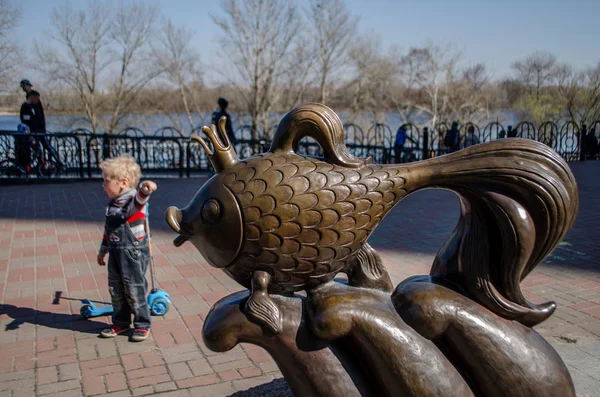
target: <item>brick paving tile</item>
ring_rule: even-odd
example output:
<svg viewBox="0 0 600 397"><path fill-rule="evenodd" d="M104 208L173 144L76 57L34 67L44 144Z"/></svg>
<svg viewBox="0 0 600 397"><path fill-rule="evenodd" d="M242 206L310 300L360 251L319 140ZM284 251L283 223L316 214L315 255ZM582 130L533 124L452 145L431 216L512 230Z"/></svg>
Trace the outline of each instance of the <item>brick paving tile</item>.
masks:
<svg viewBox="0 0 600 397"><path fill-rule="evenodd" d="M246 367L238 369L239 374L243 377L246 378L257 376L261 374L261 371L257 368L253 366L249 366L251 367Z"/></svg>
<svg viewBox="0 0 600 397"><path fill-rule="evenodd" d="M164 382L166 383L161 383L154 385L154 391L155 393L159 393L174 390L178 389L175 383L176 382Z"/></svg>
<svg viewBox="0 0 600 397"><path fill-rule="evenodd" d="M177 382L178 387L182 388L186 388L196 386L208 385L209 384L218 383L220 380L216 374L212 374L208 375L198 376L192 378L181 380Z"/></svg>
<svg viewBox="0 0 600 397"><path fill-rule="evenodd" d="M203 343L201 334L205 317L214 302L241 288L220 270L211 268L190 243L177 248L172 245L173 234L163 220L165 210L169 205L185 206L203 180L158 180L159 190L153 195L151 219L157 280L160 286L172 295L173 304L165 317L154 317L150 338L142 343L130 343L126 336L109 340L96 338L98 333L111 320L107 317L85 320L79 316L80 298L109 302L106 269L95 266L95 253L100 240L106 199L97 181L42 185L4 186L0 192L0 324L4 330L0 335L0 395L22 396L37 395L128 397L147 394L168 397L223 396L269 382L282 376L270 355L257 346L244 344L224 353L211 352ZM600 260L600 249L596 236L600 226L600 185L597 181L600 162L572 163L580 193L580 212L574 227L557 249L522 282L523 293L535 304L554 299L559 305L555 315L535 328L546 338L571 341L600 340ZM427 274L436 252L450 234L458 217L458 200L451 192L426 191L405 199L385 219L369 240L380 254L395 284L414 274ZM594 373L571 358L569 351L562 347L558 350L578 381ZM589 366L598 358L590 346ZM54 300L56 291L68 299Z"/></svg>
<svg viewBox="0 0 600 397"><path fill-rule="evenodd" d="M116 391L123 390L127 389L127 383L125 374L121 372L115 372L117 373L108 374L104 377L107 391L110 392Z"/></svg>
<svg viewBox="0 0 600 397"><path fill-rule="evenodd" d="M128 354L126 355L122 355L121 358L123 365L123 367L127 370L132 370L142 368L144 366L140 357L138 354Z"/></svg>
<svg viewBox="0 0 600 397"><path fill-rule="evenodd" d="M79 389L71 389L73 390L62 391L54 393L46 394L43 395L43 397L84 397L84 396L83 392ZM41 396L39 393L37 394Z"/></svg>
<svg viewBox="0 0 600 397"><path fill-rule="evenodd" d="M132 390L131 392L133 396L139 396L153 394L154 392L154 388L151 386L143 386L145 387L140 387Z"/></svg>
<svg viewBox="0 0 600 397"><path fill-rule="evenodd" d="M43 385L39 385L37 389L38 394L41 395L60 392L68 390L77 389L81 388L80 382L77 380L69 380L71 381L60 382Z"/></svg>
<svg viewBox="0 0 600 397"><path fill-rule="evenodd" d="M170 375L166 374L159 375L153 375L146 377L133 379L129 380L129 384L131 388L137 388L143 386L158 384L159 383L171 381Z"/></svg>
<svg viewBox="0 0 600 397"><path fill-rule="evenodd" d="M227 396L231 394L235 393L236 390L233 386L231 382L224 382L216 384L196 387L189 389L192 396L195 397L216 397Z"/></svg>
<svg viewBox="0 0 600 397"><path fill-rule="evenodd" d="M220 377L222 381L229 381L237 379L241 379L242 377L238 371L234 370L225 370L227 371L218 372L218 376Z"/></svg>
<svg viewBox="0 0 600 397"><path fill-rule="evenodd" d="M128 390L123 390L125 391L114 392L98 395L95 397L131 397L132 395L130 391Z"/></svg>
<svg viewBox="0 0 600 397"><path fill-rule="evenodd" d="M84 375L82 379L83 387L84 392L86 396L90 396L95 395L102 394L106 393L106 391L102 377L97 375Z"/></svg>
<svg viewBox="0 0 600 397"><path fill-rule="evenodd" d="M57 367L53 366L38 369L37 374L37 386L41 385L58 382L58 372Z"/></svg>
<svg viewBox="0 0 600 397"><path fill-rule="evenodd" d="M174 380L179 380L187 378L190 378L194 376L191 371L187 363L183 362L171 364L168 365L169 371L171 375Z"/></svg>

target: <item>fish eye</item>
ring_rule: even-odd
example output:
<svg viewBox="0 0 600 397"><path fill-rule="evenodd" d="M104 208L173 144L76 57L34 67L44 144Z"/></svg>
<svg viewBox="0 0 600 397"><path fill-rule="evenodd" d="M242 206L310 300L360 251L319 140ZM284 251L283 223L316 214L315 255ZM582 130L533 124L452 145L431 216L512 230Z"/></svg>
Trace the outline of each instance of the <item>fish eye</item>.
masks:
<svg viewBox="0 0 600 397"><path fill-rule="evenodd" d="M221 213L220 205L217 200L211 198L205 202L202 208L202 217L206 223L212 224L217 223L220 217Z"/></svg>

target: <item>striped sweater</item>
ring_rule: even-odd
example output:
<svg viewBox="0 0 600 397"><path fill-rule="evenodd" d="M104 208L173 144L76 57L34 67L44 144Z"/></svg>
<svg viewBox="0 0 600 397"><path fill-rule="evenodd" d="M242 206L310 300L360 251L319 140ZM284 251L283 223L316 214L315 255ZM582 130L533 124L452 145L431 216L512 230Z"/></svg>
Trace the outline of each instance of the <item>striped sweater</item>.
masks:
<svg viewBox="0 0 600 397"><path fill-rule="evenodd" d="M142 240L146 235L146 229L145 225L146 217L146 207L149 197L143 193L141 189L129 189L116 198L110 200L106 209L106 215L121 215L125 217L134 235L138 240ZM108 252L108 237L105 230L99 252L104 253Z"/></svg>

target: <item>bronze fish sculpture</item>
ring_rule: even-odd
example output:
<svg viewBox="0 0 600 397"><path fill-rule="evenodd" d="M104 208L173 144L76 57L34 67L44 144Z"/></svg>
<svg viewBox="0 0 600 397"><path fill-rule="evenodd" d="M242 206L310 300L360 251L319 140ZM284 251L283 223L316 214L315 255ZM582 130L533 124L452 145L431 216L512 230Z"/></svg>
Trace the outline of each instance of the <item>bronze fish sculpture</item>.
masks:
<svg viewBox="0 0 600 397"><path fill-rule="evenodd" d="M280 122L269 151L244 160L238 158L224 131L225 119L219 120L219 126L203 127L202 131L210 141L212 148L199 136L191 137L204 148L216 173L197 193L188 206L181 210L171 206L167 211L167 222L179 235L174 242L177 247L189 240L211 265L221 269L240 284L253 291L246 305L249 316L277 333L280 328L280 313L268 294L290 294L296 291L313 289L332 280L338 272L348 273L350 285L382 289L391 292L392 285L379 257L366 241L389 211L408 194L424 188L436 187L447 188L464 195L477 195L478 185L506 184L519 175L514 169L527 168L537 157L524 157L518 165L512 160L517 149L545 150L538 143L515 140L518 144L495 142L475 146L461 152L421 162L399 165L375 165L370 158L356 158L349 153L345 145L343 125L336 113L322 104L307 104L292 110ZM497 280L490 280L494 288L483 291L488 307L499 306L497 311L510 312L502 298L509 295L516 320L523 316L546 318L555 309L552 304L533 306L521 296L518 284L505 283L499 286ZM303 157L294 152L298 144L305 136L315 139L324 151L324 158ZM509 276L524 277L532 269L532 260L505 261ZM485 171L490 163L512 164L492 177ZM448 264L436 264L437 271L456 272L458 276L464 271L460 266L453 267ZM473 287L472 295L483 294L479 288Z"/></svg>

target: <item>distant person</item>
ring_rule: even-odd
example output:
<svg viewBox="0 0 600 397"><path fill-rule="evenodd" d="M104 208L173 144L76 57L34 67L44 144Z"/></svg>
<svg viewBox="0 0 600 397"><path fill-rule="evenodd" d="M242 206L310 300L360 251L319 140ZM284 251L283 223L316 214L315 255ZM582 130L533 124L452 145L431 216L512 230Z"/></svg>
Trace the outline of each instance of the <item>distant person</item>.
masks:
<svg viewBox="0 0 600 397"><path fill-rule="evenodd" d="M21 123L27 126L29 130L29 132L35 135L31 137L34 139L33 144L37 141L40 142L50 155L50 157L55 159L59 166L62 166L58 158L56 151L47 143L45 133L46 124L43 111L40 112L40 94L34 90L30 90L26 95L26 100L22 105L20 111L20 117Z"/></svg>
<svg viewBox="0 0 600 397"><path fill-rule="evenodd" d="M13 135L15 143L15 163L22 173L26 174L29 178L31 155L31 149L34 141L29 132L29 128L24 123L19 124L17 133Z"/></svg>
<svg viewBox="0 0 600 397"><path fill-rule="evenodd" d="M22 105L20 109L20 118L21 124L19 125L18 132L15 136L15 159L18 166L25 170L28 174L30 169L31 153L31 149L36 143L35 139L29 134L32 132L37 132L44 131L44 122L36 111L35 106L39 98L39 94L35 90L30 90L26 95L26 100Z"/></svg>
<svg viewBox="0 0 600 397"><path fill-rule="evenodd" d="M32 133L36 133L45 132L45 126L46 128L45 119L43 113L39 111L39 102L40 94L34 90L30 90L26 95L26 101L22 105L20 111L20 119L22 123L26 125Z"/></svg>
<svg viewBox="0 0 600 397"><path fill-rule="evenodd" d="M46 123L44 111L39 92L33 90L30 81L26 79L20 81L20 87L26 94L26 103L29 102L33 108L29 112L35 116L35 127L33 127L21 120L25 124L29 126L31 132L35 134L35 138L41 143L44 148L49 154L51 158L53 157L56 162L62 165L55 150L48 144L46 137ZM36 97L30 100L30 95L33 93ZM23 107L24 103L21 108L23 112Z"/></svg>
<svg viewBox="0 0 600 397"><path fill-rule="evenodd" d="M510 125L509 124L507 131L507 137L510 138L515 138L517 135L517 131L512 129L514 128Z"/></svg>
<svg viewBox="0 0 600 397"><path fill-rule="evenodd" d="M454 121L450 129L446 131L446 134L444 138L444 144L446 147L448 154L460 150L460 133L458 129L458 122Z"/></svg>
<svg viewBox="0 0 600 397"><path fill-rule="evenodd" d="M42 103L40 99L40 94L36 91L32 90L32 85L30 81L26 79L20 81L20 85L21 89L26 93L26 101L31 91L38 93L37 94L38 100L34 107L35 112L42 121L43 119L43 130L45 133L46 129L45 116L43 107Z"/></svg>
<svg viewBox="0 0 600 397"><path fill-rule="evenodd" d="M398 128L396 135L395 141L394 150L395 163L397 164L402 162L402 155L404 151L404 145L407 138L407 134L406 127L407 126L403 125Z"/></svg>
<svg viewBox="0 0 600 397"><path fill-rule="evenodd" d="M480 143L480 141L478 137L473 133L475 133L475 129L473 125L469 125L467 129L467 134L465 135L464 142L464 148L468 148L469 147Z"/></svg>
<svg viewBox="0 0 600 397"><path fill-rule="evenodd" d="M228 106L228 101L223 98L219 98L217 102L219 107L212 113L212 123L218 126L218 122L221 117L224 116L226 117L226 125L225 127L227 136L229 139L232 145L238 142L234 134L232 126L231 117L226 110Z"/></svg>
<svg viewBox="0 0 600 397"><path fill-rule="evenodd" d="M585 159L587 160L591 160L595 158L598 152L599 146L598 140L595 134L595 128L591 128L584 137ZM582 130L583 133L583 127Z"/></svg>

